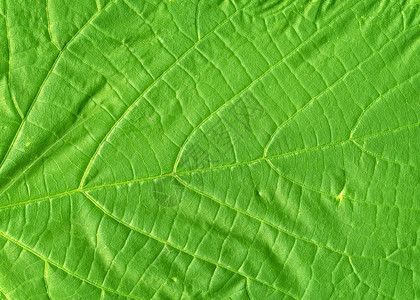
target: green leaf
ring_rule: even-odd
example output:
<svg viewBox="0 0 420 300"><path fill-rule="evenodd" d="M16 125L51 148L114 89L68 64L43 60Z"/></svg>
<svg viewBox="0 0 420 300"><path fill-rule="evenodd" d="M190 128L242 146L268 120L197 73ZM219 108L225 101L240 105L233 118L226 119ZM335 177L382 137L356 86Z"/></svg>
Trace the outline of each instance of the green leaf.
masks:
<svg viewBox="0 0 420 300"><path fill-rule="evenodd" d="M282 1L274 0L72 0L20 1L0 0L0 299L291 299L412 299L420 297L420 62L420 6L415 0Z"/></svg>

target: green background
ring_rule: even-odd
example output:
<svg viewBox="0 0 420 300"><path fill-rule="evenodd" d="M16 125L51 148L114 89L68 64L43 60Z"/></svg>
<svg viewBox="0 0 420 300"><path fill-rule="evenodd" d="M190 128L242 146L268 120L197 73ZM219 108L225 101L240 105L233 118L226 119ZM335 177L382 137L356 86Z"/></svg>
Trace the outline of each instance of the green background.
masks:
<svg viewBox="0 0 420 300"><path fill-rule="evenodd" d="M0 299L273 299L386 299L412 299L420 297L420 96L420 9L418 1L363 0L358 1L167 0L45 0L1 0L0 9Z"/></svg>

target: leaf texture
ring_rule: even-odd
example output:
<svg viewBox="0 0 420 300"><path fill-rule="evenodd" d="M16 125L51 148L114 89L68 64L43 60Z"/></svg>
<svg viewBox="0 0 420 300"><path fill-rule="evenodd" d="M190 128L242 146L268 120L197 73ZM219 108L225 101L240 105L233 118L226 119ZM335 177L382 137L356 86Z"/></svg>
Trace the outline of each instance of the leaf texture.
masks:
<svg viewBox="0 0 420 300"><path fill-rule="evenodd" d="M76 0L0 1L0 299L411 299L420 298L420 76L420 6L415 0L363 0L332 1L310 0Z"/></svg>

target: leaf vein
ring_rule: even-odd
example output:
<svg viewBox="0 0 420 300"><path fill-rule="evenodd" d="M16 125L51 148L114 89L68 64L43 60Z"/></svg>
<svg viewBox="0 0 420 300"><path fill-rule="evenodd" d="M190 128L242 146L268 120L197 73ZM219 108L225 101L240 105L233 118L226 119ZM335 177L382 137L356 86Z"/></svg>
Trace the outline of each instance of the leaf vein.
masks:
<svg viewBox="0 0 420 300"><path fill-rule="evenodd" d="M93 282L78 275L68 270L56 263L52 261L33 250L28 247L19 241L9 236L2 232L0 232L0 236L6 239L12 243L29 252L36 256L45 262L50 264L56 267L66 273L74 277L95 287L102 290L105 290L114 294L132 299L138 299L131 296L124 294L118 292L104 287L102 287Z"/></svg>
<svg viewBox="0 0 420 300"><path fill-rule="evenodd" d="M255 278L251 277L246 274L229 267L221 264L217 262L214 262L204 257L198 255L183 248L168 242L164 240L154 236L142 230L138 229L114 216L110 213L104 208L90 195L86 192L82 192L84 196L106 215L115 221L131 230L163 244L167 244L181 252L182 252L195 258L206 262L215 266L229 271L235 273L240 276L249 279L266 286L279 291L286 295L287 295L295 299L299 299L298 298L268 283Z"/></svg>

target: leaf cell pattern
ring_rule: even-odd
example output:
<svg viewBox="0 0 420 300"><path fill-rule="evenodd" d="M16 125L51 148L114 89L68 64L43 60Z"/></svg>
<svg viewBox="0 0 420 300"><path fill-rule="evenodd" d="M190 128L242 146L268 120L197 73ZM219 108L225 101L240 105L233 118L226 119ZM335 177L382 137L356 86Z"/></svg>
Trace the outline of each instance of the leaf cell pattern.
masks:
<svg viewBox="0 0 420 300"><path fill-rule="evenodd" d="M358 299L414 299L420 296L420 244L420 120L420 21L419 6L415 1L225 0L73 0L19 1L1 0L0 11L0 299Z"/></svg>

